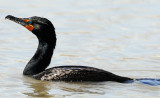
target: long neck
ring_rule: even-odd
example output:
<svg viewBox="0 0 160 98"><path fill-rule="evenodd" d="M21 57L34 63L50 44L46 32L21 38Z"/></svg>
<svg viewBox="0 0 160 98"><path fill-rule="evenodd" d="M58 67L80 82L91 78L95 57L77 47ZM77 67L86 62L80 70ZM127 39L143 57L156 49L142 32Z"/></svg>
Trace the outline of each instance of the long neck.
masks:
<svg viewBox="0 0 160 98"><path fill-rule="evenodd" d="M56 41L54 41L50 43L48 43L39 39L39 43L38 48L36 52L29 62L28 63L25 68L23 72L24 75L34 75L39 73L43 71L49 66L53 52L54 49L56 44Z"/></svg>

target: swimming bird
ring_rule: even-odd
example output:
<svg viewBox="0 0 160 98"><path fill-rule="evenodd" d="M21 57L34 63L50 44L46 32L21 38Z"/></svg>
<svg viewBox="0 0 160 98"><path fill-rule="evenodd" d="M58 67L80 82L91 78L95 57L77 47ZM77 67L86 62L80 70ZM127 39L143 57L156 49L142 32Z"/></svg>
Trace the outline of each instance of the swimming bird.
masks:
<svg viewBox="0 0 160 98"><path fill-rule="evenodd" d="M5 17L5 18L15 22L23 26L33 33L38 39L39 43L37 50L33 57L30 60L24 69L23 74L24 75L40 80L53 81L90 81L94 82L107 81L113 81L117 82L124 83L130 80L132 81L133 79L126 77L120 76L104 70L92 67L86 66L66 65L68 66L58 66L47 69L45 69L49 66L51 59L52 55L56 45L56 36L55 29L53 25L48 19L40 17L35 16L27 18L18 18L11 15L9 15Z"/></svg>

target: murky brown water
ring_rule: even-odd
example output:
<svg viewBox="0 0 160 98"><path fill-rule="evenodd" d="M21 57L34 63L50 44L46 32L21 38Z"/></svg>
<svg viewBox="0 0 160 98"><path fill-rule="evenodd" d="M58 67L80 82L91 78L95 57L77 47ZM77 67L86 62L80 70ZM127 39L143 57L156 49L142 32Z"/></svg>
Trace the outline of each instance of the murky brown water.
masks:
<svg viewBox="0 0 160 98"><path fill-rule="evenodd" d="M147 77L152 78L160 78L160 68L160 0L89 0L91 1L83 0L76 1L74 0L5 0L0 0L0 97L2 98L11 97L9 98L39 97L76 98L110 98L114 97L130 98L150 98L160 97L160 86L151 86L138 83L139 82L128 84L123 84L112 82L89 83L91 82L79 83L53 82L38 81L22 75L23 69L36 50L37 46L37 41L34 35L24 28L14 23L4 19L5 16L9 14L19 17L42 16L51 20L55 26L58 40L56 49L50 67L61 65L84 65L91 66L107 70L120 75L135 78L143 78Z"/></svg>

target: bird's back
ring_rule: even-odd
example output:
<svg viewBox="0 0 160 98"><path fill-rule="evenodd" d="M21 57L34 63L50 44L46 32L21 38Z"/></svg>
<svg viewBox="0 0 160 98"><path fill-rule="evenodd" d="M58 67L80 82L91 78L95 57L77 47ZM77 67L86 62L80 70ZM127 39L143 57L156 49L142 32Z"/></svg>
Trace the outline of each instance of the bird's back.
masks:
<svg viewBox="0 0 160 98"><path fill-rule="evenodd" d="M96 68L84 66L56 66L58 67L54 67L46 70L40 73L33 76L35 78L40 80L55 81L111 81L124 82L128 80L132 80L131 79L126 77L122 77L106 71Z"/></svg>

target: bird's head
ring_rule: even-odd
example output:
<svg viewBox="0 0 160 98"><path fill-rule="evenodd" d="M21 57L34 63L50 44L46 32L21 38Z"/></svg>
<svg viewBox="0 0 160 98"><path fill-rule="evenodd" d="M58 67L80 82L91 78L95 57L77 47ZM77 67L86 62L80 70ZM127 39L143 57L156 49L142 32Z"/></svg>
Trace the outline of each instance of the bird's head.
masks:
<svg viewBox="0 0 160 98"><path fill-rule="evenodd" d="M25 27L26 28L38 37L38 39L45 41L50 41L54 39L52 38L56 39L55 30L55 29L53 25L48 19L40 17L35 16L27 18L18 18L11 15L6 16L5 18L15 22Z"/></svg>

